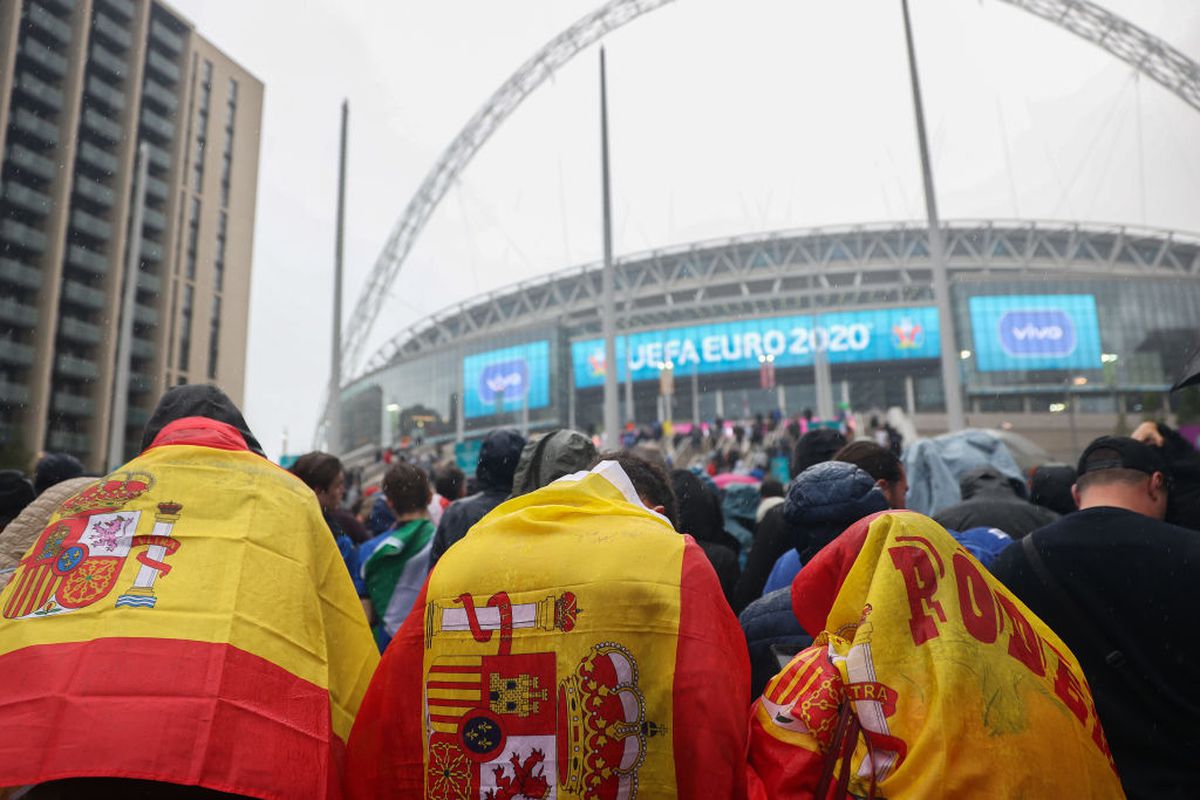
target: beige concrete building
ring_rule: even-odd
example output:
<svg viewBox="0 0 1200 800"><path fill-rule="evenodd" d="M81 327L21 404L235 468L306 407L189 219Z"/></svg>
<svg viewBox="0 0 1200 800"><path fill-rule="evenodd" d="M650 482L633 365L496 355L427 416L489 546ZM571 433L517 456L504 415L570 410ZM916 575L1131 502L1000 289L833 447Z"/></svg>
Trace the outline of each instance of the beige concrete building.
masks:
<svg viewBox="0 0 1200 800"><path fill-rule="evenodd" d="M124 434L126 455L135 453L144 423L165 387L187 382L213 382L242 402L263 92L263 84L196 32L188 20L157 0L0 0L0 347L0 460L14 466L43 450L68 451L81 457L92 470L105 469L111 426L124 268L130 246L139 247L130 380L125 387L130 409ZM142 230L130 236L137 148L142 141L150 145Z"/></svg>

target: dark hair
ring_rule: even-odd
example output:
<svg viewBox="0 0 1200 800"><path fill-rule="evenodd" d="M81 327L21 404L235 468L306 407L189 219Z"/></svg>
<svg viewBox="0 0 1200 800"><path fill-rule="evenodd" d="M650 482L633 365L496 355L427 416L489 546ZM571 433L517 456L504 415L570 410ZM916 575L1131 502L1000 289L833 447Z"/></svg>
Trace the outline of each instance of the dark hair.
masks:
<svg viewBox="0 0 1200 800"><path fill-rule="evenodd" d="M339 474L344 473L343 465L337 457L331 454L319 451L313 451L299 457L288 470L315 491L324 491L329 489L335 482Z"/></svg>
<svg viewBox="0 0 1200 800"><path fill-rule="evenodd" d="M890 450L870 441L860 440L846 445L833 456L832 460L853 464L867 472L876 480L885 480L893 484L901 479L903 468L899 458Z"/></svg>
<svg viewBox="0 0 1200 800"><path fill-rule="evenodd" d="M689 470L675 469L670 474L670 481L676 500L678 519L675 527L681 532L690 534L698 541L723 543L727 535L724 531L724 518L718 497L706 490L701 480Z"/></svg>
<svg viewBox="0 0 1200 800"><path fill-rule="evenodd" d="M804 433L796 443L792 456L790 466L792 477L796 476L813 465L831 460L834 454L847 444L846 439L841 433L835 430L824 428L818 428Z"/></svg>
<svg viewBox="0 0 1200 800"><path fill-rule="evenodd" d="M36 464L33 482L35 493L39 495L52 486L62 481L82 476L85 472L85 467L79 460L69 453L58 453L52 452L44 454Z"/></svg>
<svg viewBox="0 0 1200 800"><path fill-rule="evenodd" d="M466 478L465 473L454 464L447 463L434 467L434 480L435 490L443 497L453 501L459 497Z"/></svg>
<svg viewBox="0 0 1200 800"><path fill-rule="evenodd" d="M778 480L774 478L767 478L762 481L760 488L760 498L777 497L784 497L785 495L783 484Z"/></svg>
<svg viewBox="0 0 1200 800"><path fill-rule="evenodd" d="M677 527L677 507L676 498L669 479L663 467L647 459L627 451L610 451L599 455L596 463L607 460L617 462L629 478L640 498L649 506L662 506L664 515L673 527Z"/></svg>
<svg viewBox="0 0 1200 800"><path fill-rule="evenodd" d="M427 475L422 469L408 462L401 461L392 465L385 474L381 483L381 489L397 515L405 514L423 509L429 504L431 493Z"/></svg>

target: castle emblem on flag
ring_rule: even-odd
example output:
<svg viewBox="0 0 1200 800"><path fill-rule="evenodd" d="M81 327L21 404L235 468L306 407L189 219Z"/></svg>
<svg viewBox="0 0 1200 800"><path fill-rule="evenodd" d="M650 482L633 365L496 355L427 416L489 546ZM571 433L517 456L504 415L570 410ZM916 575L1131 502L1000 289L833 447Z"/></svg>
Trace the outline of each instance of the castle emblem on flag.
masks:
<svg viewBox="0 0 1200 800"><path fill-rule="evenodd" d="M24 559L20 562L1 613L7 619L48 617L72 612L101 601L112 592L131 553L141 566L132 586L116 600L115 606L153 607L155 600L153 589L155 579L171 570L165 559L179 549L181 543L170 535L183 507L175 501L156 504L153 530L147 535L136 534L143 511L124 508L151 489L155 479L145 472L114 473L65 501L59 510L61 517L47 526Z"/></svg>

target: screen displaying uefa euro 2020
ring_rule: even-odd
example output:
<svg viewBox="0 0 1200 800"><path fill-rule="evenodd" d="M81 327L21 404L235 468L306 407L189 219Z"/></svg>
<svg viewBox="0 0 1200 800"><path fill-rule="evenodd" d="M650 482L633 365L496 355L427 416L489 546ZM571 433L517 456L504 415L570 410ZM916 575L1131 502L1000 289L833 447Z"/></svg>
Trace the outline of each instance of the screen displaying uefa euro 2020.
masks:
<svg viewBox="0 0 1200 800"><path fill-rule="evenodd" d="M627 366L635 381L656 379L667 362L681 376L757 370L761 358L770 358L778 369L812 365L815 351L825 351L831 364L890 360L936 358L940 353L939 325L935 306L838 312L756 319L646 331L616 338L618 380L624 380ZM572 367L577 388L603 385L605 368L603 340L576 341L572 346Z"/></svg>

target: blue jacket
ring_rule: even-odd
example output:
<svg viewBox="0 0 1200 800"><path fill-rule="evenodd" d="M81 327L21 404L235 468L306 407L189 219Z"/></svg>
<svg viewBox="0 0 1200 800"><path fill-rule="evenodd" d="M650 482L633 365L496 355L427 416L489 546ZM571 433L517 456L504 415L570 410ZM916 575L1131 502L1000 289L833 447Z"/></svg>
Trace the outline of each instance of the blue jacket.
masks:
<svg viewBox="0 0 1200 800"><path fill-rule="evenodd" d="M801 563L806 563L827 544L853 523L864 517L888 508L886 499L869 474L855 465L842 462L828 461L809 467L793 481L783 506L783 514L794 535L793 545Z"/></svg>
<svg viewBox="0 0 1200 800"><path fill-rule="evenodd" d="M746 607L739 616L739 622L746 638L751 660L752 676L752 697L760 696L771 678L783 668L776 650L783 656L796 652L812 643L812 637L804 631L794 615L790 587L766 594Z"/></svg>

